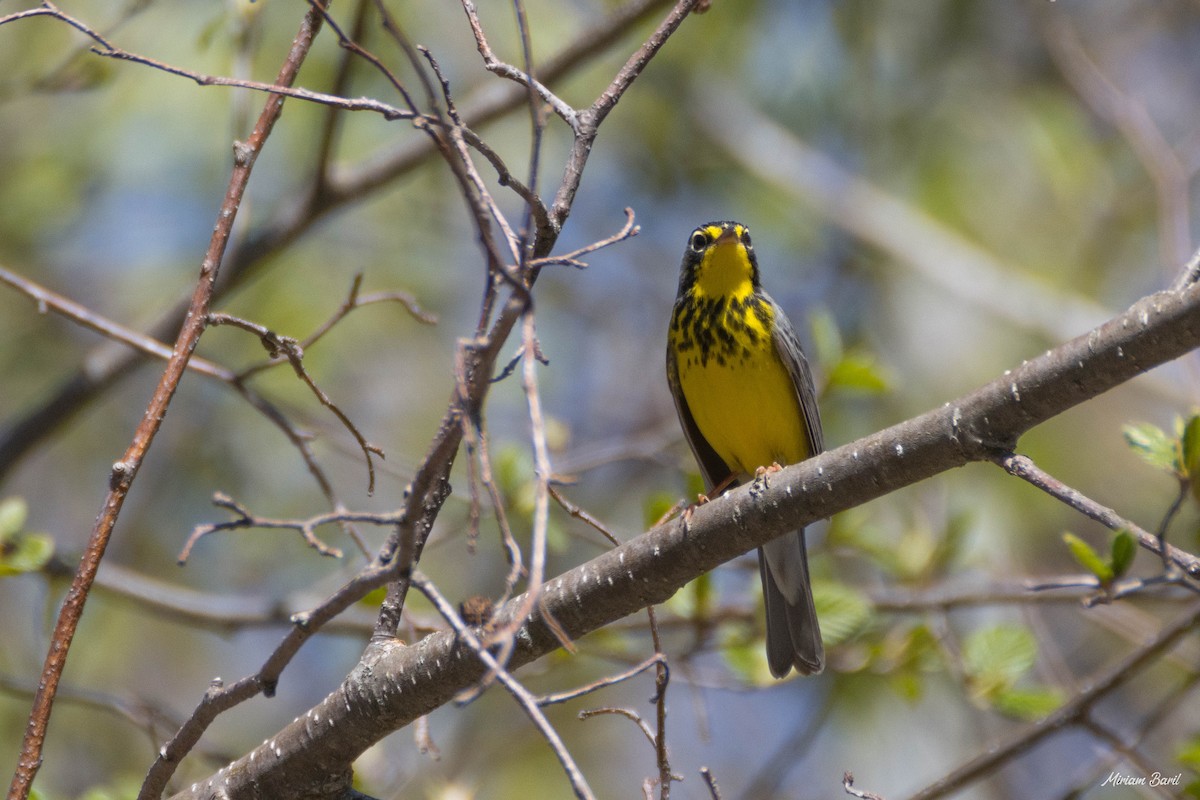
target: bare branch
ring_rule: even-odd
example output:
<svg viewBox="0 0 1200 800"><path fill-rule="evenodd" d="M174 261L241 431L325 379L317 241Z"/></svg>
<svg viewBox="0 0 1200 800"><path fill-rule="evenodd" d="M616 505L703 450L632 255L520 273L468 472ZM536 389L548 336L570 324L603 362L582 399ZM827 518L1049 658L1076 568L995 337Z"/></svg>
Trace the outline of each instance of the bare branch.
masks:
<svg viewBox="0 0 1200 800"><path fill-rule="evenodd" d="M720 789L710 769L706 766L700 768L700 773L705 782L705 784L708 789L711 800L722 800Z"/></svg>
<svg viewBox="0 0 1200 800"><path fill-rule="evenodd" d="M660 654L656 654L637 665L621 673L603 678L576 689L540 697L536 700L540 706L545 706L567 702L593 692L625 681L637 675L658 664L665 664L665 657Z"/></svg>
<svg viewBox="0 0 1200 800"><path fill-rule="evenodd" d="M624 241L637 235L640 231L640 227L634 223L635 217L633 210L627 207L624 211L626 215L626 223L618 232L609 237L597 241L571 252L558 256L550 256L530 261L530 267L539 267L554 264L560 264L580 268L587 267L580 257L604 248Z"/></svg>
<svg viewBox="0 0 1200 800"><path fill-rule="evenodd" d="M697 0L677 0L672 10L653 33L629 59L591 106L579 113L579 123L561 184L553 202L550 219L556 230L560 230L570 212L587 161L600 125L623 95L689 14Z"/></svg>
<svg viewBox="0 0 1200 800"><path fill-rule="evenodd" d="M1200 578L1200 558L1163 542L1160 537L1121 517L1114 511L1100 504L1042 471L1028 457L1010 454L999 454L992 460L1012 475L1023 479L1092 519L1113 530L1126 529L1137 538L1141 547L1157 554L1166 556L1193 578Z"/></svg>
<svg viewBox="0 0 1200 800"><path fill-rule="evenodd" d="M212 501L215 506L226 509L234 515L233 519L225 522L213 523L196 526L177 559L180 564L185 564L196 542L203 537L216 532L223 531L255 528L292 530L300 533L308 544L323 555L338 558L342 557L341 551L322 542L316 534L316 529L326 524L356 522L382 526L392 526L401 522L401 515L394 513L380 513L352 512L341 510L321 514L302 520L269 518L255 515L244 506L226 495L219 493L214 496Z"/></svg>
<svg viewBox="0 0 1200 800"><path fill-rule="evenodd" d="M844 773L842 783L845 793L862 800L885 800L884 796L874 793L856 789L854 787L854 776L848 771Z"/></svg>
<svg viewBox="0 0 1200 800"><path fill-rule="evenodd" d="M219 297L266 264L270 257L297 240L328 214L347 205L362 200L417 168L438 149L432 138L405 141L381 159L370 159L338 176L323 176L326 162L317 158L318 171L309 194L299 196L294 204L281 210L275 220L251 234L228 253L215 294ZM81 408L126 376L139 361L136 356L104 349L105 358L86 357L87 366L68 378L47 400L23 416L0 437L0 477L10 471L26 453L76 415ZM542 65L543 78L551 81L572 73L602 53L629 30L669 4L670 0L629 0L595 26L588 29ZM482 91L461 113L465 124L476 128L509 112L526 102L528 92L514 88L507 92ZM160 340L175 335L188 308L186 303L173 308L151 334ZM37 10L37 16L59 16L68 22L73 22L57 11Z"/></svg>
<svg viewBox="0 0 1200 800"><path fill-rule="evenodd" d="M377 113L387 120L407 119L417 121L432 122L410 111L368 97L346 98L306 89L228 77L208 75L169 64L149 57L109 46L93 48L94 53L101 56L144 65L171 74L189 79L201 86L220 86L245 89L298 99L346 111L367 111Z"/></svg>
<svg viewBox="0 0 1200 800"><path fill-rule="evenodd" d="M332 484L319 464L309 444L309 437L298 430L278 407L250 388L245 379L258 370L287 361L283 355L265 364L238 374L209 360L193 355L186 366L188 370L223 382L276 426L297 449L310 473L331 505L342 508ZM6 283L33 298L42 310L52 310L83 326L148 355L167 361L173 356L169 346L135 330L108 319L19 275L0 267L0 282ZM350 525L343 529L354 540L360 551L367 555L366 544ZM343 307L343 312L306 341L314 341L350 310ZM391 299L387 294L360 299L358 305ZM409 298L401 292L395 299L408 305Z"/></svg>
<svg viewBox="0 0 1200 800"><path fill-rule="evenodd" d="M1200 285L1181 293L1160 293L1142 300L1096 330L1033 359L974 392L906 422L782 470L756 495L744 486L696 509L686 528L678 520L652 530L544 584L541 603L525 618L506 668L510 672L561 646L560 636L541 613L543 606L572 640L648 606L662 602L691 579L782 534L968 462L992 459L998 442L1012 442L1031 427L1150 368L1200 345ZM474 686L490 666L463 664L455 635L439 632L412 648L391 648L370 661L373 675L423 675L429 692L406 693L370 734L361 725L353 746L320 731L307 732L308 753L336 751L351 761L372 741L441 705L457 692ZM1138 650L1133 670L1123 664L1121 682L1188 631L1200 617L1199 609L1163 632L1150 651ZM277 769L267 763L255 772L254 781L260 792L293 778L298 765L290 761ZM516 597L496 611L496 625L507 624L525 600ZM325 703L346 702L337 691ZM1102 680L1100 692L1116 687ZM242 774L235 763L226 774ZM292 735L290 726L279 735ZM203 796L184 792L180 797Z"/></svg>
<svg viewBox="0 0 1200 800"><path fill-rule="evenodd" d="M281 336L261 325L222 313L211 313L206 317L210 325L230 325L257 335L271 359L282 359L290 363L295 373L309 388L321 403L333 413L357 442L364 456L368 470L368 494L373 494L375 486L375 469L373 456L385 457L380 447L369 442L349 418L316 383L303 364L303 349L297 339Z"/></svg>
<svg viewBox="0 0 1200 800"><path fill-rule="evenodd" d="M567 774L576 797L586 800L595 797L560 737L542 713L536 698L517 681L510 674L492 655L465 624L450 603L441 595L432 582L419 573L414 573L411 579L412 585L424 594L452 626L456 635L468 646L517 701L551 746Z"/></svg>
<svg viewBox="0 0 1200 800"><path fill-rule="evenodd" d="M579 129L578 115L576 111L530 74L500 60L495 56L485 37L474 2L470 0L461 0L479 50L487 70L531 89L544 101L577 133Z"/></svg>

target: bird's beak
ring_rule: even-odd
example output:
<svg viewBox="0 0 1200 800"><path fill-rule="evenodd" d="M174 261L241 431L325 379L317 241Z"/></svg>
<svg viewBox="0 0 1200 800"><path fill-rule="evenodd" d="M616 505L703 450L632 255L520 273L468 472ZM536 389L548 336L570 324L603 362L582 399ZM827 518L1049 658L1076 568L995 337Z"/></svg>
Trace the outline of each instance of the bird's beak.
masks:
<svg viewBox="0 0 1200 800"><path fill-rule="evenodd" d="M715 244L719 245L735 243L738 241L737 231L732 226L724 230L716 240Z"/></svg>

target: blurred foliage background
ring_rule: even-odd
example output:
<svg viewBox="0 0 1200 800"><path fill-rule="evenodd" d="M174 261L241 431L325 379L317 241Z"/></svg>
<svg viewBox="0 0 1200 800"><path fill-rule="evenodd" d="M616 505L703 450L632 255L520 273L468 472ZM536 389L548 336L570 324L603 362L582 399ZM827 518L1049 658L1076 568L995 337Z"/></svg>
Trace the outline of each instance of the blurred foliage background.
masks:
<svg viewBox="0 0 1200 800"><path fill-rule="evenodd" d="M695 487L662 370L665 330L686 235L696 223L734 217L752 227L766 286L797 322L822 379L826 442L837 446L950 400L1167 285L1190 254L1200 145L1200 11L1194 2L715 0L708 14L690 17L604 124L558 250L566 251L617 231L631 206L642 234L589 258L589 269L549 268L536 286L537 325L548 364L539 374L564 493L628 539ZM1157 629L1180 605L1168 592L1085 610L1076 601L1000 591L1082 570L1060 538L1068 530L1104 551L1109 533L996 469L977 464L844 514L809 540L831 665L820 678L775 683L763 678L756 570L748 557L680 592L663 615L673 669L668 730L678 797L708 797L697 770L708 765L727 797L836 797L843 771L889 798L908 795L1048 710ZM158 747L217 675L231 681L255 669L281 635L281 626L189 625L128 598L128 588L150 578L198 609L211 598L319 598L350 576L363 557L335 530L322 531L347 557L323 559L294 536L265 530L204 538L183 569L174 561L193 526L224 517L209 501L220 490L267 516L304 516L327 508L291 444L226 386L188 375L135 485L101 574L72 653L38 785L45 797L123 797L134 791ZM231 166L231 141L245 136L263 98L93 56L67 26L35 18L0 29L0 264L132 328L148 330L192 287ZM374 497L354 442L285 367L254 381L317 438L313 446L349 507L392 510L447 406L455 341L474 330L484 266L453 181L439 160L432 160L318 222L216 306L290 335L304 337L336 310L359 272L366 291L409 291L439 322L428 327L392 304L357 310L305 354L308 370L387 457ZM973 797L1160 797L1143 789L1099 786L1110 771L1195 776L1200 701L1181 685L1196 679L1195 641L1102 706L1104 723L1137 745L1123 756L1104 738L1078 729L1056 736L962 795ZM440 758L419 753L409 730L392 735L356 765L362 789L379 797L565 797L568 787L548 748L507 697L494 689L468 707L445 707L428 720ZM1020 449L1061 479L1153 530L1173 499L1177 484L1126 446L1121 425L1145 420L1169 431L1196 401L1197 360L1189 356L1026 435ZM0 498L24 498L23 530L48 533L56 555L73 568L107 485L161 370L147 362L3 471ZM196 71L270 81L293 35L304 4L140 2L124 6L79 0L66 8L127 49ZM92 359L101 338L0 287L0 430L7 430ZM359 656L365 632L322 633L285 673L276 699L258 698L221 717L178 778L187 783L252 747L334 688ZM0 772L11 769L64 580L41 573L0 578ZM626 706L651 716L652 678L644 677L550 713L602 797L638 796L655 754L631 721L613 716L578 721L581 707ZM304 189L327 110L292 100L256 169L239 221L243 236L292 209ZM456 492L440 519L423 567L452 598L500 592L506 567L490 516L469 556L467 478L460 461ZM499 90L503 82L485 72L458 4L399 0L387 4L410 37L437 55L461 104ZM496 384L486 411L497 472L518 533L527 532L532 472L524 398L515 379ZM638 617L522 671L534 691L562 690L619 670L652 652ZM609 0L529 1L535 60L542 61L594 29L618 6ZM353 170L422 136L407 125L362 113L343 118L334 166ZM660 9L552 88L574 106L588 105L665 11ZM555 511L549 574L557 574L607 547L588 527ZM522 109L479 130L519 175L529 169L528 113ZM211 329L199 354L236 369L263 360L261 346L243 331ZM480 15L500 57L520 62L511 4L485 0ZM341 53L327 30L303 68L300 85L326 90ZM542 186L556 186L570 137L553 117L544 143ZM376 73L358 67L347 95L398 100ZM1198 514L1186 505L1172 529L1172 542L1196 549ZM945 610L929 599L996 589L999 599ZM402 58L372 24L366 43L403 71ZM1155 559L1140 552L1132 571L1153 574ZM1172 707L1149 727L1142 720L1166 698ZM901 612L878 605L899 598L916 610ZM518 200L496 188L515 220ZM415 620L434 616L414 598Z"/></svg>

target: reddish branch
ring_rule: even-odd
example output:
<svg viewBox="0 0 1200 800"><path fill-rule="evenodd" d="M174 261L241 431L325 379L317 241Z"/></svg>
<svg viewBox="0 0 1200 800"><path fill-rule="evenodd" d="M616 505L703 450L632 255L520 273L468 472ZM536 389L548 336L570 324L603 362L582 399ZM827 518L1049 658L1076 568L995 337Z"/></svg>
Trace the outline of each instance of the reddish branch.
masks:
<svg viewBox="0 0 1200 800"><path fill-rule="evenodd" d="M130 444L120 460L112 468L109 490L90 536L79 567L64 600L54 630L31 711L18 763L8 794L8 800L26 800L42 760L42 752L54 698L88 594L130 488L146 454L157 433L192 354L204 330L218 272L254 163L282 110L284 97L274 94L270 96L249 139L235 147L235 163L185 320L171 357ZM307 15L275 83L282 86L291 85L319 28L319 15Z"/></svg>

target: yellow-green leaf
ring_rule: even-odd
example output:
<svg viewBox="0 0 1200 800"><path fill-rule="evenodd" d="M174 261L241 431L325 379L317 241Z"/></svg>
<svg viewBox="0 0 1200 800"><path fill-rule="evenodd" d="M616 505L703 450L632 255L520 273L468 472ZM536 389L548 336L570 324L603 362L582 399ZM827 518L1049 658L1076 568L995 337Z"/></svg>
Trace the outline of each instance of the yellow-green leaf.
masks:
<svg viewBox="0 0 1200 800"><path fill-rule="evenodd" d="M666 491L657 491L648 495L643 503L643 522L646 529L648 529L662 520L670 510L679 503L679 498Z"/></svg>
<svg viewBox="0 0 1200 800"><path fill-rule="evenodd" d="M1009 689L998 692L992 699L993 705L998 711L1009 716L1028 721L1034 721L1044 718L1061 706L1063 699L1058 691L1050 687L1040 687L1028 689Z"/></svg>
<svg viewBox="0 0 1200 800"><path fill-rule="evenodd" d="M54 541L48 534L34 533L24 533L6 541L0 551L0 576L33 572L42 568L50 559L54 551Z"/></svg>
<svg viewBox="0 0 1200 800"><path fill-rule="evenodd" d="M1037 643L1032 634L1024 627L1008 624L1002 624L976 631L967 638L963 648L963 663L964 671L976 685L984 689L982 693L993 698L1003 691L1010 689L1033 665L1037 656Z"/></svg>
<svg viewBox="0 0 1200 800"><path fill-rule="evenodd" d="M868 354L851 352L837 362L829 370L827 380L827 389L839 389L868 394L882 394L888 390L889 384L884 372L875 357Z"/></svg>
<svg viewBox="0 0 1200 800"><path fill-rule="evenodd" d="M1127 443L1149 464L1159 469L1175 473L1181 470L1178 440L1168 436L1161 428L1150 423L1136 423L1123 426L1122 431Z"/></svg>
<svg viewBox="0 0 1200 800"><path fill-rule="evenodd" d="M1192 415L1185 424L1181 438L1181 456L1183 476L1189 480L1192 496L1200 503L1200 415Z"/></svg>
<svg viewBox="0 0 1200 800"><path fill-rule="evenodd" d="M1176 753L1176 760L1183 765L1196 772L1200 772L1200 735L1194 735L1189 739L1180 744Z"/></svg>
<svg viewBox="0 0 1200 800"><path fill-rule="evenodd" d="M28 508L24 499L20 497L11 497L0 501L0 543L7 541L22 530L27 518Z"/></svg>
<svg viewBox="0 0 1200 800"><path fill-rule="evenodd" d="M871 618L871 605L866 596L847 585L831 581L815 581L812 587L814 602L820 624L822 638L825 645L831 647L847 640L860 631Z"/></svg>
<svg viewBox="0 0 1200 800"><path fill-rule="evenodd" d="M1126 529L1122 528L1114 536L1111 547L1111 571L1115 579L1124 575L1132 564L1136 553L1136 545L1133 535Z"/></svg>
<svg viewBox="0 0 1200 800"><path fill-rule="evenodd" d="M1067 532L1062 535L1063 540L1077 562L1084 568L1093 574L1103 583L1110 583L1114 578L1112 566L1099 556L1089 544L1073 534Z"/></svg>

